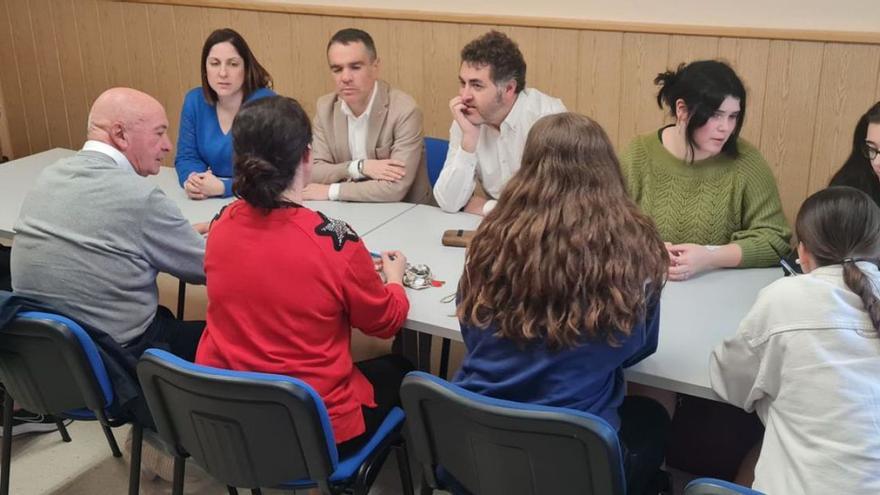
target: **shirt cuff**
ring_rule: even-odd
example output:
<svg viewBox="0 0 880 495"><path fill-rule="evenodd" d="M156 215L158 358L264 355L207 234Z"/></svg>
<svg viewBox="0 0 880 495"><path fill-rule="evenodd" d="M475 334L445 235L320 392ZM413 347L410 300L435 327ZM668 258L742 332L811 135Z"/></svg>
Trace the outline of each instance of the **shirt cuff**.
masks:
<svg viewBox="0 0 880 495"><path fill-rule="evenodd" d="M495 207L497 204L497 200L489 200L483 205L482 209L482 212L484 216L489 214Z"/></svg>
<svg viewBox="0 0 880 495"><path fill-rule="evenodd" d="M224 187L224 191L221 197L229 197L233 195L232 187L233 181L231 178L218 178L223 183Z"/></svg>
<svg viewBox="0 0 880 495"><path fill-rule="evenodd" d="M329 186L328 195L328 199L334 201L339 201L340 186L342 186L338 183L334 183Z"/></svg>
<svg viewBox="0 0 880 495"><path fill-rule="evenodd" d="M354 160L349 163L348 169L348 173L350 178L354 180L360 180L366 178L366 176L362 174L358 171L358 164L359 160Z"/></svg>

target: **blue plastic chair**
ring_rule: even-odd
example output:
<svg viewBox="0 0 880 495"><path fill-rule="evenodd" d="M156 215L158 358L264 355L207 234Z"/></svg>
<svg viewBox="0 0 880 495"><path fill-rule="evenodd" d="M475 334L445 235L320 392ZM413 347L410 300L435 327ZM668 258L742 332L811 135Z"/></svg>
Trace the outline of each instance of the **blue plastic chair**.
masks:
<svg viewBox="0 0 880 495"><path fill-rule="evenodd" d="M534 405L490 398L469 391L423 372L410 372L401 385L401 397L405 410L413 455L422 467L423 494L427 488L444 488L444 484L460 484L465 490L478 495L596 494L621 495L625 494L625 479L619 441L615 429L598 416L569 409ZM434 474L439 467L454 478L445 483Z"/></svg>
<svg viewBox="0 0 880 495"><path fill-rule="evenodd" d="M191 456L215 478L227 485L230 493L238 493L234 487L247 487L257 494L262 486L294 489L318 487L325 494L337 493L341 489L352 488L356 494L366 494L392 447L396 450L404 492L412 494L412 482L405 448L400 433L405 413L399 408L394 408L368 443L350 458L339 459L328 413L320 396L303 381L283 375L225 370L194 364L157 349L147 349L138 365L138 375L160 437L175 450L173 493L182 494L186 456Z"/></svg>
<svg viewBox="0 0 880 495"><path fill-rule="evenodd" d="M711 478L700 478L692 480L686 487L683 495L764 495L763 493L737 484L722 480Z"/></svg>
<svg viewBox="0 0 880 495"><path fill-rule="evenodd" d="M448 140L430 137L425 137L424 142L429 181L431 186L434 186L442 170L447 154L449 144Z"/></svg>
<svg viewBox="0 0 880 495"><path fill-rule="evenodd" d="M30 411L46 415L62 416L80 420L99 420L114 457L121 457L121 453L110 428L125 424L126 420L112 417L107 410L114 402L114 393L111 381L96 346L91 338L80 325L66 317L55 314L34 311L21 313L0 331L0 378L6 390L4 405L4 425L12 424L13 401ZM137 494L139 490L142 437L142 426L133 422L132 459L129 482L129 494ZM0 483L0 493L7 495L9 489L12 435L4 435L2 441L2 479ZM65 442L71 439L59 419L59 429Z"/></svg>

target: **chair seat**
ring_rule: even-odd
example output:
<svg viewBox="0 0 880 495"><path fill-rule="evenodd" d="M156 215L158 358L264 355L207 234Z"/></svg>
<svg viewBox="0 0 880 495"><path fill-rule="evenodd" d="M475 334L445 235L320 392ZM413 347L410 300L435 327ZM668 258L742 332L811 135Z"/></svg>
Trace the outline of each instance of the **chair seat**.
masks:
<svg viewBox="0 0 880 495"><path fill-rule="evenodd" d="M331 483L340 483L351 479L370 454L374 452L377 445L382 441L394 430L400 427L405 419L405 415L402 409L395 407L388 414L376 432L369 441L355 454L339 462L337 468L329 478ZM284 488L297 489L310 488L316 486L315 482L311 480L297 480L295 481L286 482L281 485Z"/></svg>

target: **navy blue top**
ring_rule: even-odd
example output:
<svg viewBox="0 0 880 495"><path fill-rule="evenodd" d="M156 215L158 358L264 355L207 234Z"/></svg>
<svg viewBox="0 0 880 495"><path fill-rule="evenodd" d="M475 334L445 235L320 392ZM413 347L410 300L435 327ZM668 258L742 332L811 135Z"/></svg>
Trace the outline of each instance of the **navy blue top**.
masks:
<svg viewBox="0 0 880 495"><path fill-rule="evenodd" d="M231 134L222 132L214 105L206 101L201 87L195 87L187 93L182 107L175 165L181 187L191 173L210 171L224 183L224 197L231 196L233 170L232 159L233 152ZM244 103L258 99L276 95L271 89L261 88L253 92Z"/></svg>
<svg viewBox="0 0 880 495"><path fill-rule="evenodd" d="M452 381L465 388L476 393L496 398L527 403L576 409L598 415L610 423L615 429L619 429L620 422L617 410L623 401L625 393L624 368L635 364L656 351L658 339L659 315L659 300L647 308L645 321L633 328L630 336L615 348L604 342L585 342L575 347L552 351L541 342L530 343L520 347L514 341L494 336L495 328L484 330L461 324L461 330L467 351L461 368Z"/></svg>

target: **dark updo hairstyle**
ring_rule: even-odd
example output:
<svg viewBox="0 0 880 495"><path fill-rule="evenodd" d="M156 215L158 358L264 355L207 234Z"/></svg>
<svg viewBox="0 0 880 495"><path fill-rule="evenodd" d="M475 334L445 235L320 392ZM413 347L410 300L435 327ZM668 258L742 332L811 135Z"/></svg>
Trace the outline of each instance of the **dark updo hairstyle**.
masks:
<svg viewBox="0 0 880 495"><path fill-rule="evenodd" d="M211 49L215 44L226 42L232 44L244 62L244 79L242 89L244 102L256 90L262 88L271 88L273 84L272 77L264 67L259 63L243 37L233 29L223 27L212 32L204 42L201 57L201 78L203 93L206 101L216 105L217 95L208 83L206 62Z"/></svg>
<svg viewBox="0 0 880 495"><path fill-rule="evenodd" d="M235 196L240 198L257 208L269 210L292 204L281 198L282 193L290 186L302 159L312 141L312 130L309 118L298 102L290 97L274 96L256 100L243 105L233 121L231 130L234 155L234 176L232 189Z"/></svg>
<svg viewBox="0 0 880 495"><path fill-rule="evenodd" d="M859 120L853 134L852 149L848 159L832 178L830 185L844 185L854 187L866 193L880 206L880 181L872 168L865 151L868 124L880 124L880 102L876 102Z"/></svg>
<svg viewBox="0 0 880 495"><path fill-rule="evenodd" d="M855 263L859 261L869 261L876 264L880 261L880 209L867 194L855 188L843 186L835 186L815 193L805 200L797 216L795 227L798 239L811 254L818 266L842 264L844 281L847 287L860 297L875 329L880 330L880 306L873 283Z"/></svg>
<svg viewBox="0 0 880 495"><path fill-rule="evenodd" d="M713 60L705 60L679 65L675 71L668 71L658 74L653 83L661 87L657 95L657 103L662 109L664 102L670 110L671 116L676 117L676 101L680 99L684 101L688 111L689 119L686 129L686 142L690 151L690 157L694 157L695 145L693 138L694 132L705 124L715 114L727 96L739 99L740 107L736 127L723 147L721 152L732 158L737 158L739 154L737 142L746 113L746 91L740 79L732 68L724 62Z"/></svg>

